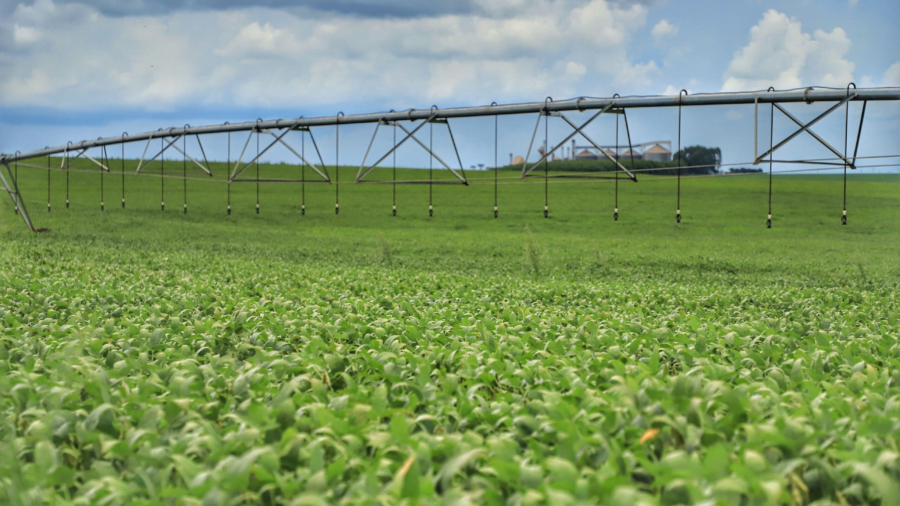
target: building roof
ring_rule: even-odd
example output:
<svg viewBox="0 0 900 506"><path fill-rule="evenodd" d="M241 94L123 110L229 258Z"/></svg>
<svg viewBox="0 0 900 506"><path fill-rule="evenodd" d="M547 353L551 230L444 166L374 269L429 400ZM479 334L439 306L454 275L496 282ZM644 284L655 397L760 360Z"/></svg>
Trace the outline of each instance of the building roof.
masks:
<svg viewBox="0 0 900 506"><path fill-rule="evenodd" d="M665 153L667 154L671 152L658 144L656 144L651 148L647 150L644 151L645 155L647 153Z"/></svg>
<svg viewBox="0 0 900 506"><path fill-rule="evenodd" d="M608 158L613 159L617 157L618 155L613 151L609 149L601 149L601 154Z"/></svg>
<svg viewBox="0 0 900 506"><path fill-rule="evenodd" d="M515 165L523 164L525 162L522 156L515 156L515 157L513 160L512 164Z"/></svg>
<svg viewBox="0 0 900 506"><path fill-rule="evenodd" d="M578 157L595 157L596 155L586 149L575 155Z"/></svg>

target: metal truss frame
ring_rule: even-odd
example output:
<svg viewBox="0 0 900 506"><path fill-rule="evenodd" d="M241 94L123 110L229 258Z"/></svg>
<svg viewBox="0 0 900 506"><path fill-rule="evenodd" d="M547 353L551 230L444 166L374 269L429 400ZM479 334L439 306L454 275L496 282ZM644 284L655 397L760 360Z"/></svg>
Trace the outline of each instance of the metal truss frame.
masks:
<svg viewBox="0 0 900 506"><path fill-rule="evenodd" d="M208 176L212 177L213 175L208 162L205 151L200 140L199 135L195 135L199 146L203 155L205 166L201 164L176 144L185 134L174 136L166 134L156 137L164 141L170 137L173 139L167 144L155 155L144 163L144 158L149 148L153 138L148 139L147 144L139 162L135 174L139 174L155 160L162 155L171 147L175 149L205 172Z"/></svg>
<svg viewBox="0 0 900 506"><path fill-rule="evenodd" d="M853 93L848 95L809 122L804 123L786 110L778 103L773 102L772 105L793 122L799 126L799 128L762 154L755 157L754 165L764 162L766 157L771 155L777 150L787 144L802 133L806 132L823 146L833 153L843 163L816 162L817 165L825 165L846 166L856 170L855 160L860 138L858 133L852 160L847 158L819 135L812 131L812 126L848 102L857 98L859 94ZM778 160L770 160L774 163L805 163L804 161ZM861 115L859 127L861 132L865 111L865 101ZM758 126L758 106L755 111L754 124L755 130ZM757 153L757 135L754 139L754 153Z"/></svg>
<svg viewBox="0 0 900 506"><path fill-rule="evenodd" d="M362 161L355 180L356 183L381 183L381 181L366 181L362 179L398 149L402 145L408 140L412 139L459 180L461 184L468 185L465 173L449 121L445 119L438 119L435 113L411 131L397 121L378 121ZM430 148L421 141L415 135L422 127L429 123L446 125L459 165L459 173L451 167ZM405 132L405 136L372 165L366 168L366 161L370 152L381 125L398 127ZM391 184L423 184L420 182L412 182L398 181ZM432 181L428 184L449 184L442 181L436 183Z"/></svg>
<svg viewBox="0 0 900 506"><path fill-rule="evenodd" d="M0 163L0 182L3 186L3 190L9 195L26 225L30 231L34 232L35 230L27 210L27 208L19 190L16 179L8 163ZM3 173L5 168L6 175Z"/></svg>
<svg viewBox="0 0 900 506"><path fill-rule="evenodd" d="M636 176L619 162L618 155L614 156L610 156L606 150L593 140L583 131L586 127L603 113L624 114L624 109L614 109L614 103L610 103L579 126L574 123L561 113L555 112L543 112L539 115L523 165L522 173L520 177L525 178L542 162L549 157L556 151L577 135L581 135L586 140L594 147L613 161L622 172L626 173L632 181L637 182ZM529 167L527 167L527 159L530 154L537 131L541 116L552 117L559 117L573 129L573 132L551 149L546 152L540 159Z"/></svg>
<svg viewBox="0 0 900 506"><path fill-rule="evenodd" d="M857 89L852 83L845 89L818 89L810 88L782 91L768 91L645 97L578 98L569 100L500 105L438 109L410 110L395 112L301 118L193 127L172 128L79 142L22 153L0 154L0 189L10 196L28 228L35 231L10 164L25 160L62 154L60 169L68 171L72 161L82 157L100 167L101 172L111 173L104 156L99 161L88 153L89 149L147 141L134 174L139 176L148 165L172 147L208 175L213 176L200 136L217 133L248 132L248 137L234 166L229 168L228 183L252 181L238 178L276 144L281 144L317 173L321 180L268 180L264 182L306 182L333 183L311 130L312 127L374 123L375 129L353 183L387 183L383 181L368 181L364 178L408 140L413 140L459 180L428 181L424 184L468 184L458 148L449 122L450 118L492 117L537 113L538 117L520 177L531 177L532 171L576 135L580 135L615 162L617 179L620 172L637 182L634 169L630 170L584 132L585 128L603 113L623 114L630 147L631 143L626 112L630 108L644 108L755 104L754 128L758 128L758 105L769 104L798 126L796 130L758 156L757 133L754 134L754 163L813 163L817 165L855 168L867 103L871 101L900 101L900 88ZM849 107L850 102L863 102L852 158L846 144L843 154L812 130L813 126L842 106ZM573 131L561 142L548 151L533 165L528 163L540 120L551 116L561 118ZM805 132L837 157L828 160L774 160L772 154ZM457 171L416 136L424 124L446 124L459 167ZM381 125L399 127L406 136L371 166L366 164ZM286 137L290 131L309 132L319 163L312 163L288 143ZM784 108L787 103L832 103L829 108L808 122L803 122ZM269 134L274 139L250 161L243 161L253 134ZM176 145L185 136L195 136L203 159L189 155L185 146ZM598 111L579 126L562 113L569 111ZM151 143L159 138L163 147L151 157L147 158ZM419 181L395 181L390 184L423 184ZM404 123L424 120L413 128ZM844 213L846 217L846 190Z"/></svg>
<svg viewBox="0 0 900 506"><path fill-rule="evenodd" d="M276 135L271 129L260 129L250 132L239 157L229 178L229 183L236 182L246 182L251 180L242 180L238 178L244 171L260 159L266 152L277 144L281 144L308 166L309 166L323 179L319 181L289 180L259 180L259 182L283 182L287 183L302 182L321 182L332 183L331 179L316 142L311 130L307 127L293 126ZM290 131L301 131L309 133L312 142L320 162L321 168L310 162L300 153L299 153L284 139ZM264 133L270 134L274 140L245 165L238 170L249 143L254 133L258 135ZM258 182L255 178L252 182Z"/></svg>

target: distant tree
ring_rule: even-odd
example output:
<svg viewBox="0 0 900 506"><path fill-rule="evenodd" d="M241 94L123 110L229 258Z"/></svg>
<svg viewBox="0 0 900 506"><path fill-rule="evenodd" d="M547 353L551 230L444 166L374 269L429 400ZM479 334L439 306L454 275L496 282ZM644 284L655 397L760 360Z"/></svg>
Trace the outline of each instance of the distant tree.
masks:
<svg viewBox="0 0 900 506"><path fill-rule="evenodd" d="M684 148L673 157L673 160L677 160L679 153L681 157L681 166L690 167L682 170L682 174L714 174L718 173L721 162L721 152L719 147L712 148L701 146L690 146Z"/></svg>

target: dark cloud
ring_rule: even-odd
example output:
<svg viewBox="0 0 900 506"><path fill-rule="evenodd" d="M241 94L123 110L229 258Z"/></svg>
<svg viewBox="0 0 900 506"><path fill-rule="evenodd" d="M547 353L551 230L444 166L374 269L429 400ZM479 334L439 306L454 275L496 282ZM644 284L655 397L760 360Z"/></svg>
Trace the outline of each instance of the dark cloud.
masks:
<svg viewBox="0 0 900 506"><path fill-rule="evenodd" d="M392 0L256 0L251 6L286 10L311 11L368 17L394 17L409 18L447 14L460 14L469 13L475 10L468 0L452 1ZM151 15L165 14L175 11L196 11L241 9L251 7L245 0L56 0L57 3L75 3L89 6L108 16Z"/></svg>

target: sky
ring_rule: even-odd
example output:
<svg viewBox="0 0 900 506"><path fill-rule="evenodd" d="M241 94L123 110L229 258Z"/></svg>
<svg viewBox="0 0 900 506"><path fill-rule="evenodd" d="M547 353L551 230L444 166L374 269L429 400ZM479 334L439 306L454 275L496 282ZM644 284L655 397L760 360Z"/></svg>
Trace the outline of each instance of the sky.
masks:
<svg viewBox="0 0 900 506"><path fill-rule="evenodd" d="M474 0L452 1L387 0L262 0L253 7L233 0L0 0L0 152L26 151L73 141L180 126L355 113L538 101L586 96L641 95L760 90L820 86L844 88L852 81L859 87L900 86L900 2L865 0L699 1L632 0ZM683 108L681 145L720 146L725 163L748 164L753 160L753 106ZM899 154L900 104L880 102L868 106L859 156ZM451 125L465 167L494 164L493 118L452 120ZM633 141L678 140L677 108L630 111L629 122ZM498 119L498 163L526 152L536 117L529 115ZM375 126L342 126L339 157L342 164L360 163ZM783 157L825 158L832 155L805 135L784 148ZM834 146L844 146L844 114L834 113L814 128ZM600 118L585 131L602 145L615 142L615 118ZM428 166L428 154L410 142L397 153L400 166ZM334 163L335 130L331 127L313 130L326 163ZM439 125L433 132L435 151L445 159L454 157L447 132ZM810 120L827 107L820 104L793 104L786 107L801 119ZM571 132L559 118L550 118L548 141L552 146ZM225 135L207 141L210 158L227 158ZM852 103L847 116L850 146L854 143L861 105ZM796 126L776 111L774 141L791 133ZM382 129L373 146L373 153L390 149L391 133ZM769 108L759 108L760 138L768 141ZM265 159L295 161L286 148L271 149ZM126 157L139 157L144 144L127 146ZM246 141L246 134L234 134L231 148ZM574 112L570 118L578 124L588 116Z"/></svg>

